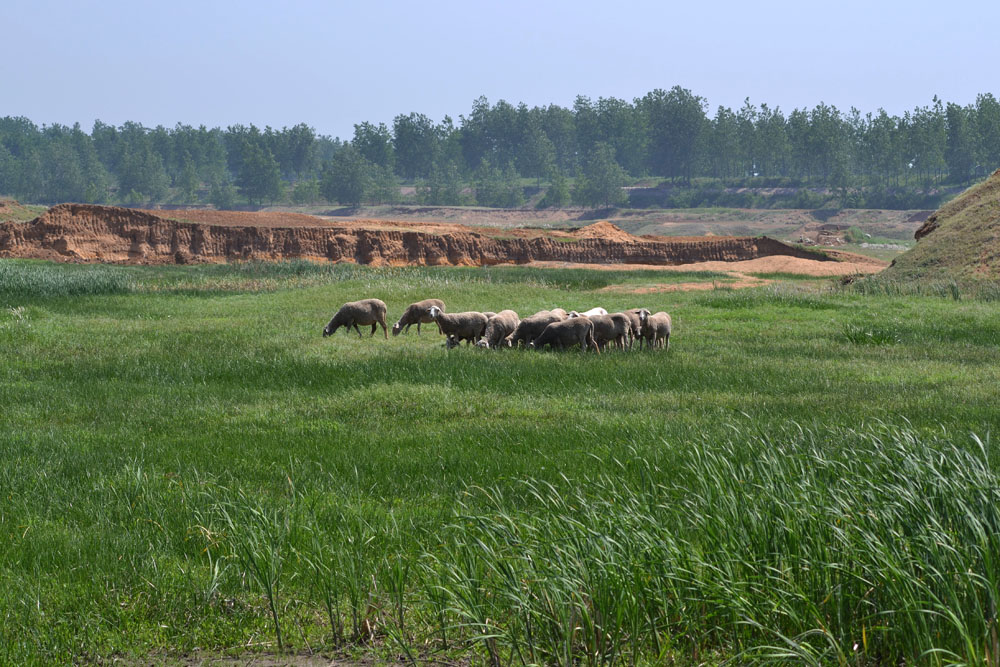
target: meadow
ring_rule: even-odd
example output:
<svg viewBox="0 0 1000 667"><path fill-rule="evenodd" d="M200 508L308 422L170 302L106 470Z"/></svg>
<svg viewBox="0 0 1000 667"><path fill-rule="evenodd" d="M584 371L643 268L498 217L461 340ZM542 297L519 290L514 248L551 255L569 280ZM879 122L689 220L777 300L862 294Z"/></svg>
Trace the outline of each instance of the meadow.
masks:
<svg viewBox="0 0 1000 667"><path fill-rule="evenodd" d="M192 656L322 655L394 661L577 665L784 662L815 664L998 664L997 596L1000 591L1000 369L1000 302L994 293L785 279L764 287L733 291L722 274L497 268L385 268L297 263L175 267L79 266L4 260L0 270L0 662L14 664L188 659ZM433 324L394 338L320 333L340 303L370 296L387 301L390 323L414 300L442 297L451 311L516 309L522 316L549 307L668 310L675 322L669 351L595 354L446 349ZM667 282L711 282L711 290L635 294L626 290Z"/></svg>

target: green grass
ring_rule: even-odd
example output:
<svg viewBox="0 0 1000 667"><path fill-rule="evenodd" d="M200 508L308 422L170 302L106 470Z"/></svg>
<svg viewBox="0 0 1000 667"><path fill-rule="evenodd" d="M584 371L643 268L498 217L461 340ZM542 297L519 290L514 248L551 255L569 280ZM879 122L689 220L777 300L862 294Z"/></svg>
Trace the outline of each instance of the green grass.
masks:
<svg viewBox="0 0 1000 667"><path fill-rule="evenodd" d="M640 295L596 291L608 285L717 279L715 275L527 269L390 269L301 263L179 267L88 267L0 261L0 615L0 663L142 660L191 652L247 656L281 648L386 660L433 659L509 664L689 664L722 660L830 663L982 663L993 658L1000 565L1000 469L994 434L1000 424L1000 303L972 295L900 294L789 282L758 289ZM392 322L408 303L431 296L443 297L450 310L515 308L522 316L550 306L666 309L675 319L670 351L591 354L460 349L447 352L433 327L394 338L319 335L338 304L365 296L384 299Z"/></svg>

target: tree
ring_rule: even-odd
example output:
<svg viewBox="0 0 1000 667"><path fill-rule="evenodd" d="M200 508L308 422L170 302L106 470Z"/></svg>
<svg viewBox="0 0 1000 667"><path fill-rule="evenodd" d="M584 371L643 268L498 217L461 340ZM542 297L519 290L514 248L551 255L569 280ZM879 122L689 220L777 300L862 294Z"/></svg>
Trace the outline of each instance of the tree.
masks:
<svg viewBox="0 0 1000 667"><path fill-rule="evenodd" d="M394 167L395 159L393 147L393 136L384 123L380 123L376 126L367 122L354 125L354 138L352 143L362 156L375 166L391 169Z"/></svg>
<svg viewBox="0 0 1000 667"><path fill-rule="evenodd" d="M282 193L281 175L278 164L270 152L260 144L248 142L243 146L241 167L237 181L241 194L247 198L252 205L255 201L261 206L265 199L273 200L279 198Z"/></svg>
<svg viewBox="0 0 1000 667"><path fill-rule="evenodd" d="M119 173L119 194L126 194L132 203L139 203L134 200L138 194L140 199L147 201L160 201L166 195L169 185L169 179L165 171L161 157L153 151L149 143L136 142L132 147L127 148L122 159L122 167Z"/></svg>
<svg viewBox="0 0 1000 667"><path fill-rule="evenodd" d="M370 199L377 204L389 204L397 202L400 194L399 185L391 168L387 167L375 167L372 174L372 183Z"/></svg>
<svg viewBox="0 0 1000 667"><path fill-rule="evenodd" d="M476 189L476 201L478 205L483 206L501 208L512 208L520 206L524 203L523 190L520 185L518 174L511 163L501 171L484 160L477 172Z"/></svg>
<svg viewBox="0 0 1000 667"><path fill-rule="evenodd" d="M679 86L675 86L669 91L655 90L635 102L645 115L649 130L649 153L648 162L651 172L674 179L682 178L689 184L698 158L697 152L702 132L707 124L704 99Z"/></svg>
<svg viewBox="0 0 1000 667"><path fill-rule="evenodd" d="M396 171L405 178L425 177L431 173L437 153L437 134L433 122L423 114L412 113L408 115L400 115L395 118L393 127L394 135L393 145L396 157Z"/></svg>
<svg viewBox="0 0 1000 667"><path fill-rule="evenodd" d="M301 180L297 182L292 193L292 202L299 205L312 204L319 200L321 196L320 191L320 184L319 180L315 178Z"/></svg>
<svg viewBox="0 0 1000 667"><path fill-rule="evenodd" d="M520 172L529 177L535 177L540 187L542 177L553 169L556 157L554 144L549 139L536 121L529 128L525 143L519 155Z"/></svg>
<svg viewBox="0 0 1000 667"><path fill-rule="evenodd" d="M948 103L946 110L947 140L947 148L945 157L951 179L956 182L964 183L969 181L974 163L974 144L973 129L969 119L970 110L953 103Z"/></svg>
<svg viewBox="0 0 1000 667"><path fill-rule="evenodd" d="M980 146L979 159L989 171L1000 167L1000 102L990 93L977 96L975 114Z"/></svg>
<svg viewBox="0 0 1000 667"><path fill-rule="evenodd" d="M435 164L430 177L427 181L418 186L417 191L419 201L424 204L440 206L454 206L462 204L461 191L462 187L457 166L452 161L443 165Z"/></svg>
<svg viewBox="0 0 1000 667"><path fill-rule="evenodd" d="M182 160L182 168L176 184L178 188L181 198L186 202L190 203L195 201L196 197L196 193L199 183L197 171L194 163L189 154L186 154Z"/></svg>
<svg viewBox="0 0 1000 667"><path fill-rule="evenodd" d="M209 202L220 210L232 209L235 202L236 193L234 187L225 179L220 177L212 180L211 183L209 197Z"/></svg>
<svg viewBox="0 0 1000 667"><path fill-rule="evenodd" d="M550 185L545 194L538 204L538 208L554 208L566 206L570 202L571 196L568 180L563 172L557 168L553 168L550 177Z"/></svg>
<svg viewBox="0 0 1000 667"><path fill-rule="evenodd" d="M326 166L321 177L320 191L327 200L355 206L359 205L365 198L371 187L372 166L353 145L347 144L342 148Z"/></svg>
<svg viewBox="0 0 1000 667"><path fill-rule="evenodd" d="M615 206L624 204L627 200L627 194L622 188L628 181L627 175L622 167L615 161L613 148L604 142L597 143L582 173L578 178L573 193L573 201L585 206Z"/></svg>

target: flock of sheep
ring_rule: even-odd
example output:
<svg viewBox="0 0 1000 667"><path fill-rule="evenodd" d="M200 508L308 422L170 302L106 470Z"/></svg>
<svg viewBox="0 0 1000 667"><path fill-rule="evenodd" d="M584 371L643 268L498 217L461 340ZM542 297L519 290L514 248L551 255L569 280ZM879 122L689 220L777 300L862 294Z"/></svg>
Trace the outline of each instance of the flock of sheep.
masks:
<svg viewBox="0 0 1000 667"><path fill-rule="evenodd" d="M618 349L632 349L635 340L651 349L668 348L672 325L670 316L665 312L650 313L648 309L640 308L609 314L602 308L594 308L582 313L558 308L540 311L522 320L515 311L445 313L445 303L438 299L428 299L409 305L392 328L394 337L416 323L418 335L422 323L436 323L440 333L445 335L448 350L464 342L488 349L522 346L531 349L540 349L546 345L559 350L579 344L582 353L590 349L600 353L609 343ZM344 326L348 331L353 327L361 337L359 326L371 326L372 337L380 324L387 339L386 304L377 298L344 303L322 331L325 338Z"/></svg>

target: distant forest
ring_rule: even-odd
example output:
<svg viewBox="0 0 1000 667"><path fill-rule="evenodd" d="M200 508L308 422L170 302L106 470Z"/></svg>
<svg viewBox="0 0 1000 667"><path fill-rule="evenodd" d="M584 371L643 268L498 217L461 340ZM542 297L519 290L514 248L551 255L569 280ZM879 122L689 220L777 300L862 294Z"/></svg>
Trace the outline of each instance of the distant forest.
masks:
<svg viewBox="0 0 1000 667"><path fill-rule="evenodd" d="M186 126L148 128L131 121L117 127L97 121L88 133L79 126L38 126L25 117L0 118L0 192L28 203L80 202L136 205L209 203L221 208L272 203L418 203L432 205L646 207L776 207L931 208L947 193L1000 167L1000 102L989 92L965 106L938 100L898 116L884 112L843 111L823 103L784 114L779 108L748 101L738 110L720 106L712 113L706 100L681 87L651 92L633 100L578 97L571 109L559 106L533 107L476 99L468 115L436 122L421 113L398 114L391 125L360 122L348 142L318 134L305 124L279 130L236 125L224 129Z"/></svg>

